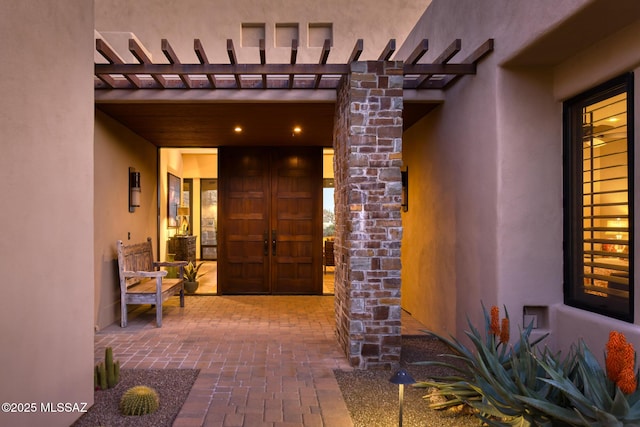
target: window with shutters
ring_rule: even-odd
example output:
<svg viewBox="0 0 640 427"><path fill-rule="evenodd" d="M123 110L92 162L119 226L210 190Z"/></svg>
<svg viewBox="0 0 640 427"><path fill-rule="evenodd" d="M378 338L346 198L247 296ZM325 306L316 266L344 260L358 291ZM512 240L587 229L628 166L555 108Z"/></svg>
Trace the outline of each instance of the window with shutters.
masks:
<svg viewBox="0 0 640 427"><path fill-rule="evenodd" d="M565 267L564 300L568 305L628 321L633 320L633 146L633 74L626 74L564 103Z"/></svg>

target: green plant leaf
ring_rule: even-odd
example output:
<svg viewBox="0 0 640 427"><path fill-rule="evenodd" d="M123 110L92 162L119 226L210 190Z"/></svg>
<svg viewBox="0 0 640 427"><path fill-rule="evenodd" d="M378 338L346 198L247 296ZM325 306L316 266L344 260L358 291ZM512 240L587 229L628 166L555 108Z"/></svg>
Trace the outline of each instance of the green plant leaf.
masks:
<svg viewBox="0 0 640 427"><path fill-rule="evenodd" d="M441 408L455 406L462 402L475 409L477 417L489 426L552 426L567 425L597 427L640 426L640 389L629 395L624 395L614 383L607 378L606 373L583 341L573 345L565 357L561 352L553 352L546 347L537 347L547 334L531 340L532 324L519 331L519 338L513 345L497 342L496 336L490 333L490 316L483 303L484 335L466 317L470 328L465 333L471 345L464 345L454 337L444 338L434 333L426 332L446 345L451 353L442 360L417 363L453 369L454 374L421 382L418 387L435 387L430 396L439 396L447 401L433 404ZM509 318L506 307L504 307L505 316Z"/></svg>
<svg viewBox="0 0 640 427"><path fill-rule="evenodd" d="M590 426L595 425L600 425L604 427L619 427L628 426L629 424L621 422L617 417L612 414L602 410L596 408L596 420L599 422L590 424Z"/></svg>
<svg viewBox="0 0 640 427"><path fill-rule="evenodd" d="M520 400L537 409L557 419L576 426L581 426L585 425L588 426L588 424L584 424L582 420L574 410L567 409L551 403L547 401L531 398L524 396L515 396L515 398Z"/></svg>
<svg viewBox="0 0 640 427"><path fill-rule="evenodd" d="M447 346L453 353L465 356L468 360L473 357L472 353L463 345L459 341L452 337L449 339L429 331L423 330L426 334L433 337L437 339Z"/></svg>
<svg viewBox="0 0 640 427"><path fill-rule="evenodd" d="M561 378L560 380L542 379L542 380L561 390L567 397L570 401L581 413L586 414L590 418L594 418L595 414L594 407L570 381Z"/></svg>
<svg viewBox="0 0 640 427"><path fill-rule="evenodd" d="M419 362L415 362L411 364L415 365L428 366L432 366L441 367L453 370L459 372L463 374L469 374L468 369L459 367L459 366L454 364L442 361L423 361Z"/></svg>
<svg viewBox="0 0 640 427"><path fill-rule="evenodd" d="M581 375L580 377L583 383L584 390L583 394L593 401L594 406L601 408L607 408L611 406L613 402L610 393L610 387L608 387L608 380L604 372L595 357L590 351L582 339L578 344L578 350L577 354L578 358L577 368Z"/></svg>
<svg viewBox="0 0 640 427"><path fill-rule="evenodd" d="M630 407L623 392L618 388L616 387L615 395L610 408L608 412L617 417L615 418L625 418L628 416Z"/></svg>
<svg viewBox="0 0 640 427"><path fill-rule="evenodd" d="M629 410L626 418L635 422L640 421L640 402L638 399L640 395L640 391L636 391L630 395L625 396L629 405Z"/></svg>

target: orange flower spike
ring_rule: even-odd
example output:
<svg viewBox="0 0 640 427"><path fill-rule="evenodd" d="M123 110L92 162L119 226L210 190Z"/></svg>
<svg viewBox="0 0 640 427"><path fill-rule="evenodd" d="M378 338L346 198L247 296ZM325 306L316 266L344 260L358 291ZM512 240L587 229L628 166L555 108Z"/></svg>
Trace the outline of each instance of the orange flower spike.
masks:
<svg viewBox="0 0 640 427"><path fill-rule="evenodd" d="M624 394L631 394L636 391L637 387L637 379L634 372L632 367L625 367L620 373L619 378L616 384Z"/></svg>
<svg viewBox="0 0 640 427"><path fill-rule="evenodd" d="M493 335L497 336L500 335L500 329L499 312L499 308L496 306L492 306L491 311L491 318L490 331Z"/></svg>
<svg viewBox="0 0 640 427"><path fill-rule="evenodd" d="M637 378L634 371L635 365L635 351L633 345L627 342L624 335L616 331L610 331L609 340L606 346L607 353L605 359L607 377L612 381L626 394L632 394L637 388Z"/></svg>
<svg viewBox="0 0 640 427"><path fill-rule="evenodd" d="M620 374L620 373L624 366L624 350L626 346L626 340L623 335L616 331L611 331L609 335L609 340L606 346L606 355L605 360L607 375L610 380L616 383Z"/></svg>
<svg viewBox="0 0 640 427"><path fill-rule="evenodd" d="M633 370L635 363L635 351L633 345L630 343L628 343L623 347L621 356L623 367L623 369L629 368Z"/></svg>
<svg viewBox="0 0 640 427"><path fill-rule="evenodd" d="M620 356L619 352L609 352L607 354L605 363L606 365L606 370L607 376L611 381L615 382L618 380L623 364L621 363Z"/></svg>
<svg viewBox="0 0 640 427"><path fill-rule="evenodd" d="M503 343L508 343L510 338L510 332L509 319L507 318L503 318L502 321L500 333L500 342Z"/></svg>
<svg viewBox="0 0 640 427"><path fill-rule="evenodd" d="M631 343L627 343L624 348L623 356L623 367L620 372L618 380L618 386L623 390L628 389L633 390L627 394L634 392L637 387L637 378L635 374L635 362L636 354L633 346ZM625 388L623 388L623 383L625 384Z"/></svg>

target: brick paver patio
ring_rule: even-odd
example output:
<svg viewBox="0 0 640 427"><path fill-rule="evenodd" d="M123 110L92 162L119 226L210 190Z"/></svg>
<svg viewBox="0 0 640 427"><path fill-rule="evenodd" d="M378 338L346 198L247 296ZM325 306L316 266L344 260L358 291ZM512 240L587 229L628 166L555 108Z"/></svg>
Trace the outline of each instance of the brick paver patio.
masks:
<svg viewBox="0 0 640 427"><path fill-rule="evenodd" d="M155 309L145 306L133 313L126 329L114 324L95 334L95 361L102 360L105 346L111 346L123 368L200 368L200 373L174 424L179 427L204 426L278 426L308 426L349 427L352 423L333 372L334 369L351 370L335 338L334 301L333 296L187 296L185 306L182 310L176 297L164 305L163 328L155 328ZM403 331L421 326L408 316L403 317Z"/></svg>

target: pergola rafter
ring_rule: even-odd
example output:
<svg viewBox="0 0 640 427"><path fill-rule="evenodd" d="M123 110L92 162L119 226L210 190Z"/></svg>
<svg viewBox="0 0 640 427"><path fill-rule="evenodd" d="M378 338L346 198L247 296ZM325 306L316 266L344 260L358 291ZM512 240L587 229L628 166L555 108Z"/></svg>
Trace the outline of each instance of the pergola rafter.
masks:
<svg viewBox="0 0 640 427"><path fill-rule="evenodd" d="M194 39L194 50L200 63L188 64L182 63L166 39L161 40L161 48L169 63L153 63L148 52L140 42L132 38L129 42L129 50L140 63L127 63L102 39L96 39L96 49L109 63L95 63L95 89L315 89L336 89L341 78L350 72L350 63L358 60L363 50L363 39L358 39L346 64L327 63L331 47L331 41L325 39L318 64L297 64L298 40L292 40L290 64L267 64L264 38L259 41L259 63L238 64L233 41L227 39L228 64L211 64L199 39ZM418 63L428 50L428 40L423 39L403 63L404 89L447 89L462 76L476 73L477 63L493 50L493 39L487 40L460 63L449 62L461 49L461 40L457 39L431 63ZM377 60L388 61L396 50L396 44L393 38L385 47Z"/></svg>

